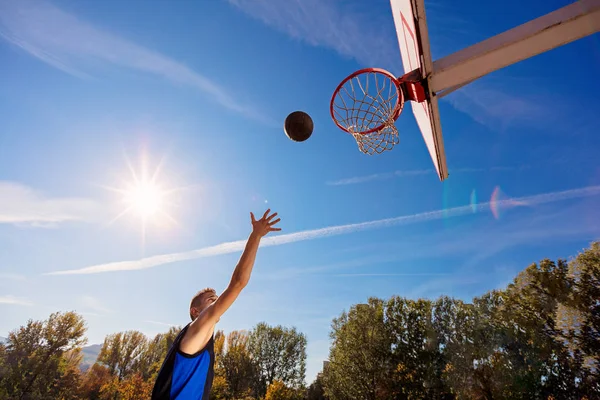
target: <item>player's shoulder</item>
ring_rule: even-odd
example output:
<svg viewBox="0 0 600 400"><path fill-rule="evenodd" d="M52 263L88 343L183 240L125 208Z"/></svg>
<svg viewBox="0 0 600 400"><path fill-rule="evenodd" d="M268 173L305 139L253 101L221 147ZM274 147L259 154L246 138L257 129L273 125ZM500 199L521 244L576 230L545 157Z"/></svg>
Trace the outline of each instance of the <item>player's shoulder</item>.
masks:
<svg viewBox="0 0 600 400"><path fill-rule="evenodd" d="M185 356L195 356L201 353L205 350L211 348L214 338L214 331L215 325L199 319L197 319L189 324L182 333L180 341L177 345L177 349L179 353Z"/></svg>

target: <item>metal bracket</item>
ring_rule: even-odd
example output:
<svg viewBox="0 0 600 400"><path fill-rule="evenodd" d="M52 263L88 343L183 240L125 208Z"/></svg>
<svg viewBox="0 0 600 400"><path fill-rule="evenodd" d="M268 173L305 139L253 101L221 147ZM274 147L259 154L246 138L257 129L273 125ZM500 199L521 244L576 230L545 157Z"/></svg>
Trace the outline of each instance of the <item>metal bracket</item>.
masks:
<svg viewBox="0 0 600 400"><path fill-rule="evenodd" d="M399 78L400 86L405 99L410 101L414 101L419 103L424 102L429 100L427 86L427 79L421 79L419 68Z"/></svg>

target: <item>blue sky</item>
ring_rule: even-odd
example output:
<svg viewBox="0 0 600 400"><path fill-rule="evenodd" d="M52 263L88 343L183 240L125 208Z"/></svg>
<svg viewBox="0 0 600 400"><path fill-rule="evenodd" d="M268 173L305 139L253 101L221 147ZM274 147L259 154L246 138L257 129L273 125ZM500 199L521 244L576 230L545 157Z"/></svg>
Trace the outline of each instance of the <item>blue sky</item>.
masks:
<svg viewBox="0 0 600 400"><path fill-rule="evenodd" d="M441 100L440 106L450 178L440 183L413 118L407 110L398 121L401 144L384 155L369 157L358 152L354 141L335 126L328 115L331 92L348 73L363 67L382 67L400 74L402 69L388 1L296 1L132 2L56 0L51 2L0 0L0 289L0 337L31 319L44 319L53 311L74 309L86 315L90 343L100 343L106 334L133 328L152 335L188 321L188 300L200 287L211 286L220 291L226 286L250 229L249 212L262 213L268 206L281 215L281 235L265 239L250 284L220 323L220 330L248 329L260 321L295 326L308 335L307 381L311 381L328 355L330 319L369 296L438 297L441 293L467 299L508 283L518 271L540 258L570 257L600 237L600 168L597 161L600 81L588 78L600 67L600 39L597 34L486 76ZM449 1L426 1L433 58L439 58L569 3L564 1L461 2L460 10ZM172 218L148 218L144 230L135 212L112 221L125 208L120 194L106 188L123 188L145 169L165 188L175 189L164 209ZM316 126L310 141L291 143L281 129L286 114L299 108L311 114Z"/></svg>

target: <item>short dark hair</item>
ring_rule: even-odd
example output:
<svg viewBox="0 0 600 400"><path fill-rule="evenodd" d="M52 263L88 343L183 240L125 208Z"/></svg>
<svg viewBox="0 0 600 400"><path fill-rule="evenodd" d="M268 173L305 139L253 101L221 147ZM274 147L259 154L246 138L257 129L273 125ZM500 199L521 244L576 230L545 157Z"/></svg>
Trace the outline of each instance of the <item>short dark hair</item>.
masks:
<svg viewBox="0 0 600 400"><path fill-rule="evenodd" d="M199 306L202 295L209 292L216 293L216 291L212 288L208 287L201 290L194 295L190 303L190 317L193 321L195 317L193 317L191 312L191 308Z"/></svg>

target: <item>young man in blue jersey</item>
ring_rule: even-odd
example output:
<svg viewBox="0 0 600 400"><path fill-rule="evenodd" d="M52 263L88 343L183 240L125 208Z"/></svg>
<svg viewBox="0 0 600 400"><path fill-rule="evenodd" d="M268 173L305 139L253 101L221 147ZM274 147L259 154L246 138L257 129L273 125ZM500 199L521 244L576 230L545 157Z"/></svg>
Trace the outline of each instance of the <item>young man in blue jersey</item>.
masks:
<svg viewBox="0 0 600 400"><path fill-rule="evenodd" d="M249 237L242 255L233 273L230 283L219 297L213 289L208 288L200 291L193 298L190 305L190 315L192 322L185 326L179 334L170 348L157 377L152 394L152 400L194 399L201 400L208 400L214 374L214 328L220 318L236 299L249 280L261 238L270 232L282 230L274 227L281 219L274 219L277 213L271 214L268 209L258 221L251 212L252 232Z"/></svg>

